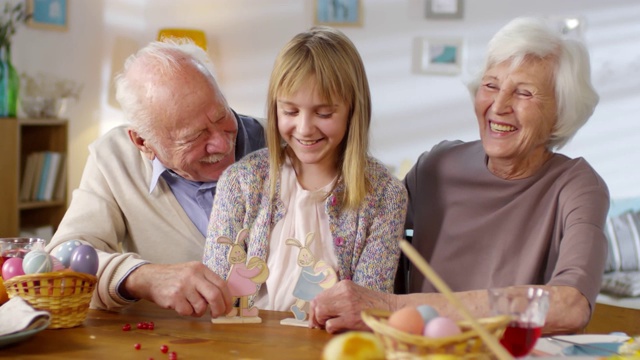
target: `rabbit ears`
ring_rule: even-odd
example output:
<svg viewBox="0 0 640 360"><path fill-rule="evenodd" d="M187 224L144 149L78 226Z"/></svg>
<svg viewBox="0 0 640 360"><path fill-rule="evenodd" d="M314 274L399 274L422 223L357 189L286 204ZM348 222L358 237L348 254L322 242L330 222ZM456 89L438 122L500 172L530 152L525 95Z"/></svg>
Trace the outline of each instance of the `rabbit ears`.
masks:
<svg viewBox="0 0 640 360"><path fill-rule="evenodd" d="M312 232L311 232L306 235L305 241L305 245L303 247L299 240L293 238L287 239L285 243L288 245L290 245L298 247L302 249L303 248L308 248L313 241L314 239L314 235L316 235Z"/></svg>
<svg viewBox="0 0 640 360"><path fill-rule="evenodd" d="M247 238L249 234L249 230L247 229L242 229L237 235L236 237L235 244L239 245L244 246L246 238ZM216 240L217 243L226 245L230 245L230 246L234 244L235 243L231 241L231 239L225 236L219 236Z"/></svg>

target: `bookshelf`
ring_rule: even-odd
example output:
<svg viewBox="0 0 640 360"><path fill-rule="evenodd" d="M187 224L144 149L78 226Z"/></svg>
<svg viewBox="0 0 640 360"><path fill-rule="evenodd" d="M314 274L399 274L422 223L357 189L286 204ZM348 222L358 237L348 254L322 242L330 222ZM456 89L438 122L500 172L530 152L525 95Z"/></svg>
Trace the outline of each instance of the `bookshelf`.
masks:
<svg viewBox="0 0 640 360"><path fill-rule="evenodd" d="M62 154L66 158L68 143L68 128L67 121L63 119L36 119L0 118L0 171L2 171L0 178L0 237L12 237L19 236L22 229L50 226L55 230L62 218L67 208L66 179L66 167L59 168L65 175L57 179L61 182L60 187L63 191L46 201L38 201L31 199L21 199L21 189L28 155L39 152L54 152Z"/></svg>

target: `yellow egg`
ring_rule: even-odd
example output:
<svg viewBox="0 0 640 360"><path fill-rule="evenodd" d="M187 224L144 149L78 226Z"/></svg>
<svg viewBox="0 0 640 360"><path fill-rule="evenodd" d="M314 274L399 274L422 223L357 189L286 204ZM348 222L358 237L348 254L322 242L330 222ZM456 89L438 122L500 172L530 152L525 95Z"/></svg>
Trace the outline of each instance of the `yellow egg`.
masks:
<svg viewBox="0 0 640 360"><path fill-rule="evenodd" d="M352 331L334 337L326 344L323 350L322 359L327 360L381 360L385 359L384 347L378 338L372 333L360 331Z"/></svg>
<svg viewBox="0 0 640 360"><path fill-rule="evenodd" d="M424 327L424 321L420 313L416 307L408 306L403 308L392 313L388 320L388 325L398 330L417 335L422 335Z"/></svg>

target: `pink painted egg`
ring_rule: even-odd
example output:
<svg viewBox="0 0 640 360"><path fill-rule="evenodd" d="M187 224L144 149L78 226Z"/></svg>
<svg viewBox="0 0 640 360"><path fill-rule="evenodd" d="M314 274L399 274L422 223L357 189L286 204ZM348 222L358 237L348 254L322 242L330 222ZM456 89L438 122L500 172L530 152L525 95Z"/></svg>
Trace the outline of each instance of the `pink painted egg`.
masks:
<svg viewBox="0 0 640 360"><path fill-rule="evenodd" d="M65 267L60 260L56 257L52 255L51 256L52 262L53 264L52 271L60 271L64 269L65 269Z"/></svg>
<svg viewBox="0 0 640 360"><path fill-rule="evenodd" d="M3 280L8 280L13 277L23 275L25 274L22 267L23 259L18 257L13 257L6 260L5 261L2 266L2 276Z"/></svg>
<svg viewBox="0 0 640 360"><path fill-rule="evenodd" d="M437 317L430 320L424 327L423 335L427 337L434 338L440 338L452 336L457 335L461 333L461 331L457 324L452 320L446 317Z"/></svg>

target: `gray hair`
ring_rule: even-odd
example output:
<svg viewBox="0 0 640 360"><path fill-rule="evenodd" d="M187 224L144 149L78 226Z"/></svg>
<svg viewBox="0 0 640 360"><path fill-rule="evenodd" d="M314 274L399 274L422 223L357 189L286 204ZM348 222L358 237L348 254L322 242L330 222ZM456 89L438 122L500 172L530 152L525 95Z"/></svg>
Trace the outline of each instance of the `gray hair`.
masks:
<svg viewBox="0 0 640 360"><path fill-rule="evenodd" d="M511 21L495 34L489 43L485 63L481 71L466 85L474 97L480 85L483 74L492 66L510 60L512 68L518 66L528 57L549 58L555 62L555 90L557 106L557 120L547 145L548 149L558 149L566 145L591 116L599 100L598 96L591 82L590 63L589 54L584 44L576 40L563 38L561 34L553 29L547 22L538 18L520 17Z"/></svg>
<svg viewBox="0 0 640 360"><path fill-rule="evenodd" d="M130 122L132 127L144 138L152 143L156 142L152 110L148 107L146 99L152 97L160 80L156 75L172 76L181 72L185 68L185 64L191 64L210 80L215 89L218 89L214 76L214 67L207 53L190 39L186 38L169 38L162 41L154 41L126 59L123 71L115 77L116 97L126 117Z"/></svg>

